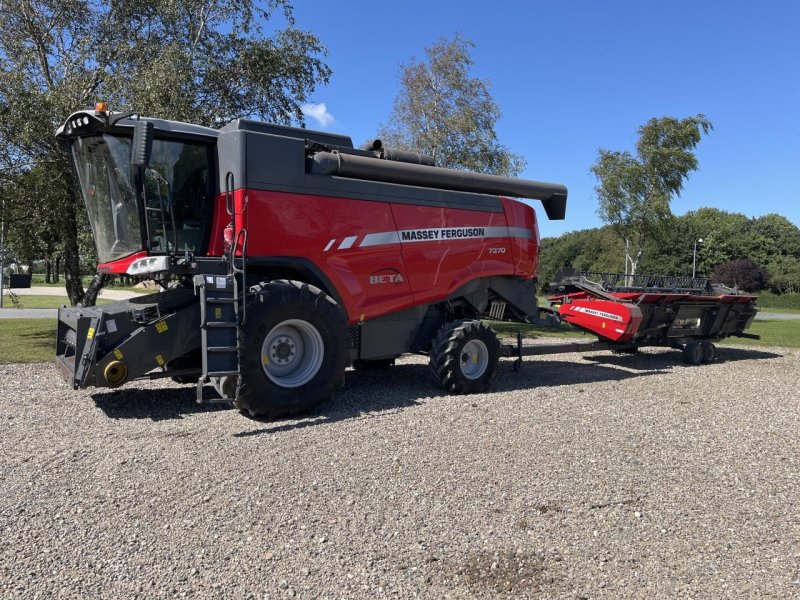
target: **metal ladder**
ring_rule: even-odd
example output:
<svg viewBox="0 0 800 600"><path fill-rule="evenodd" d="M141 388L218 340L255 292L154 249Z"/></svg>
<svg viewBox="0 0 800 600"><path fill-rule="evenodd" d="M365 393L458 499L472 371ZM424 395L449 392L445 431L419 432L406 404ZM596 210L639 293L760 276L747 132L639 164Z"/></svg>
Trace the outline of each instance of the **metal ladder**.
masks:
<svg viewBox="0 0 800 600"><path fill-rule="evenodd" d="M195 291L199 290L200 296L202 356L202 372L197 385L197 403L203 403L202 387L211 377L239 377L239 354L238 341L239 319L239 293L237 279L233 274L227 275L196 275L194 279ZM225 396L220 385L219 391Z"/></svg>
<svg viewBox="0 0 800 600"><path fill-rule="evenodd" d="M246 257L247 231L241 226L226 256L228 274L222 275L199 274L194 277L195 291L200 293L202 357L202 372L197 384L197 403L203 403L202 387L211 378L236 377L237 381L233 397L226 393L222 384L216 388L224 400L234 400L238 396L240 380L239 330L246 320L246 307L245 294L240 292L246 283ZM233 174L229 172L226 177L226 210L232 221L234 232L237 232L236 213L233 195L234 183ZM237 248L241 248L241 257L237 257Z"/></svg>

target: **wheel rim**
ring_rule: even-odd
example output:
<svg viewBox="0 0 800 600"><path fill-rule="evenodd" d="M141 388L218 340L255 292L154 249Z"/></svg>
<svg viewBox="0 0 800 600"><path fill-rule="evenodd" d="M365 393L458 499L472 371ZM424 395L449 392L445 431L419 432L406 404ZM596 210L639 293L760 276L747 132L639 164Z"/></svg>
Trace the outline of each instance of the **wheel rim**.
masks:
<svg viewBox="0 0 800 600"><path fill-rule="evenodd" d="M483 341L475 339L465 344L461 352L460 361L460 367L462 372L465 377L472 380L477 379L483 375L488 367L489 359L489 355L487 347Z"/></svg>
<svg viewBox="0 0 800 600"><path fill-rule="evenodd" d="M265 338L261 350L261 361L264 372L274 384L287 388L296 388L309 382L318 373L324 358L324 345L321 334L312 324L300 319L291 319L276 325Z"/></svg>

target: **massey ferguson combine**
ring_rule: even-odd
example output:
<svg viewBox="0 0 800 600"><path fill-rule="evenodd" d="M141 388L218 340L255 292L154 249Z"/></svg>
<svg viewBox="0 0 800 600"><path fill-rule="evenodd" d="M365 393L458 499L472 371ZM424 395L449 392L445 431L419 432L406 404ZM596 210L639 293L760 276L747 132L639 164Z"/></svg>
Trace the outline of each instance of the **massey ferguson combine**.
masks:
<svg viewBox="0 0 800 600"><path fill-rule="evenodd" d="M681 348L688 363L713 361L715 340L744 333L756 313L755 298L695 289L615 289L577 276L563 280L550 308L539 308L535 293L539 238L534 210L512 196L540 200L549 219L564 219L568 191L561 185L438 168L428 156L385 148L377 140L357 150L346 136L238 119L220 129L109 112L99 104L96 110L75 112L56 133L69 149L95 237L101 273L145 276L163 283L163 292L98 307L60 308L56 360L65 379L76 388L116 387L133 380L166 377L197 385L198 402L207 382L242 411L271 418L301 412L329 398L344 382L346 368L365 369L387 367L402 353L427 354L435 378L450 393L485 392L501 357L605 348L628 353L648 344ZM546 324L566 321L599 337L597 343L548 346L504 345L481 319Z"/></svg>

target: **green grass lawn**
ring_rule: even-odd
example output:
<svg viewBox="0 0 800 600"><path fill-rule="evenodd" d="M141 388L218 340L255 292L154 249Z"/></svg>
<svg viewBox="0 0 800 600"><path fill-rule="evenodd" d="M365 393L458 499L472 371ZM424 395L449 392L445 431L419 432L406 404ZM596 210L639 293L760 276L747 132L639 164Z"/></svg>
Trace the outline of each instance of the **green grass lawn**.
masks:
<svg viewBox="0 0 800 600"><path fill-rule="evenodd" d="M521 331L525 337L587 337L587 339L594 336L589 336L566 324L561 324L561 326L556 328L537 326L505 322L487 321L488 325L497 332L500 337L516 337L517 332Z"/></svg>
<svg viewBox="0 0 800 600"><path fill-rule="evenodd" d="M0 319L0 364L17 363L52 362L55 358L56 332L56 321L52 319Z"/></svg>
<svg viewBox="0 0 800 600"><path fill-rule="evenodd" d="M756 334L761 336L762 340L753 340L734 337L728 338L721 343L726 345L733 344L737 345L760 346L791 347L800 347L800 319L793 320L756 320L746 332L750 334Z"/></svg>
<svg viewBox="0 0 800 600"><path fill-rule="evenodd" d="M758 296L758 305L763 312L791 313L796 314L800 313L800 294L787 294L779 295L765 291L753 294Z"/></svg>
<svg viewBox="0 0 800 600"><path fill-rule="evenodd" d="M800 309L778 306L764 305L759 300L758 307L760 312L771 313L800 314Z"/></svg>
<svg viewBox="0 0 800 600"><path fill-rule="evenodd" d="M65 304L69 306L69 299L65 296L31 295L17 295L18 307L26 309L58 308ZM4 295L3 308L13 308L16 306L7 295ZM107 304L114 301L101 298L98 298L97 305Z"/></svg>

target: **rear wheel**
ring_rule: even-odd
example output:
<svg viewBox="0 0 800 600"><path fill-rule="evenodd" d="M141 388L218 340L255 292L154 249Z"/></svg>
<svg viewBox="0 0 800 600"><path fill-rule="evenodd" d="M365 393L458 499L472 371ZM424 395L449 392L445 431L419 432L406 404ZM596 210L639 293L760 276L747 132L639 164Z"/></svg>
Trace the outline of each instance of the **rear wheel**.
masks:
<svg viewBox="0 0 800 600"><path fill-rule="evenodd" d="M716 358L716 347L711 341L705 340L701 343L703 355L703 362L707 364L714 362Z"/></svg>
<svg viewBox="0 0 800 600"><path fill-rule="evenodd" d="M479 320L461 320L449 323L442 328L432 342L430 357L430 367L435 378L446 391L455 394L477 393L486 391L497 369L499 358L500 344L494 331Z"/></svg>
<svg viewBox="0 0 800 600"><path fill-rule="evenodd" d="M686 364L693 365L698 365L703 362L704 354L703 347L700 342L692 340L692 341L687 342L683 349L683 359Z"/></svg>
<svg viewBox="0 0 800 600"><path fill-rule="evenodd" d="M336 388L343 384L345 368L349 360L349 337L345 318L335 301L318 288L302 282L279 280L258 286L256 301L248 305L247 323L242 329L240 353L242 380L236 407L254 416L278 417L292 415L305 411L330 398Z"/></svg>

